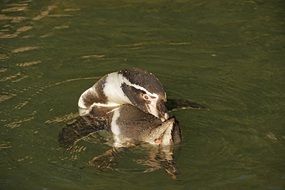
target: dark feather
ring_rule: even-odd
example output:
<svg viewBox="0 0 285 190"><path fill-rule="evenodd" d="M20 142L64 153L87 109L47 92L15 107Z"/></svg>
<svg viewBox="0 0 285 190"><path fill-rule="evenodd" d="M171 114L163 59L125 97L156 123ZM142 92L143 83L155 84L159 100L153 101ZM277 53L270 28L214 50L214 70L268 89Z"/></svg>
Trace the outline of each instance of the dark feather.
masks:
<svg viewBox="0 0 285 190"><path fill-rule="evenodd" d="M73 145L76 141L90 134L98 131L107 129L108 128L108 124L107 120L100 118L92 118L88 116L80 116L76 118L76 119L69 123L63 128L62 129L59 134L59 143L63 146L69 146Z"/></svg>

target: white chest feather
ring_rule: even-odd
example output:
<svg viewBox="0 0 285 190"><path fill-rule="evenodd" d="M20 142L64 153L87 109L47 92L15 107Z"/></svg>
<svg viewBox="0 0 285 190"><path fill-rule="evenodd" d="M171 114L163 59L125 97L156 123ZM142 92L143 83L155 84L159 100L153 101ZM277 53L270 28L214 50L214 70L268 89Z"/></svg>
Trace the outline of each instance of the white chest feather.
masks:
<svg viewBox="0 0 285 190"><path fill-rule="evenodd" d="M117 121L120 116L120 114L119 109L115 109L113 113L113 115L111 125L111 129L112 133L116 136L120 135L120 129L117 123Z"/></svg>

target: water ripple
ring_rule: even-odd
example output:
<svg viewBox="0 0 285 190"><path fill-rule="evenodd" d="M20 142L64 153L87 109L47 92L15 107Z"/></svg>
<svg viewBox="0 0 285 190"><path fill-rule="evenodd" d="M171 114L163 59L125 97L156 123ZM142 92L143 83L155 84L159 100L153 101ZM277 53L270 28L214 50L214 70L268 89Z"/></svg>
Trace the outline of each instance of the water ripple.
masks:
<svg viewBox="0 0 285 190"><path fill-rule="evenodd" d="M26 106L29 102L30 101L25 101L23 102L22 102L16 105L15 108L15 109L19 109L17 110L21 109Z"/></svg>
<svg viewBox="0 0 285 190"><path fill-rule="evenodd" d="M5 125L6 127L11 128L16 128L20 127L23 123L30 121L34 119L34 116L30 116L32 117L28 117L14 121Z"/></svg>
<svg viewBox="0 0 285 190"><path fill-rule="evenodd" d="M50 12L57 8L57 6L55 5L51 5L49 6L48 6L46 10L41 11L38 15L33 18L32 20L37 21L42 19L46 17L50 14Z"/></svg>
<svg viewBox="0 0 285 190"><path fill-rule="evenodd" d="M106 55L102 54L94 54L92 55L85 55L80 57L83 59L90 59L94 58L97 59L101 59L106 57Z"/></svg>
<svg viewBox="0 0 285 190"><path fill-rule="evenodd" d="M116 46L120 48L122 47L131 48L140 48L148 46L158 45L162 45L177 46L182 46L189 45L192 43L185 41L187 42L179 41L172 41L168 40L170 41L165 40L167 41L150 41L138 42L130 44L120 44Z"/></svg>
<svg viewBox="0 0 285 190"><path fill-rule="evenodd" d="M3 61L1 60L6 60L10 57L6 54L0 54L0 60ZM0 35L1 35L1 34L0 33Z"/></svg>
<svg viewBox="0 0 285 190"><path fill-rule="evenodd" d="M8 100L17 95L13 94L1 94L0 97L0 103Z"/></svg>
<svg viewBox="0 0 285 190"><path fill-rule="evenodd" d="M18 12L22 12L27 10L28 6L28 4L11 4L7 5L12 7L5 8L0 11L4 13Z"/></svg>
<svg viewBox="0 0 285 190"><path fill-rule="evenodd" d="M26 19L26 17L20 16L8 16L4 14L0 14L0 21L7 21L7 20L11 22L12 23L18 23ZM0 30L3 31L3 30L4 29Z"/></svg>
<svg viewBox="0 0 285 190"><path fill-rule="evenodd" d="M20 47L12 50L11 52L14 53L19 53L35 50L41 48L37 46L23 46L25 47Z"/></svg>
<svg viewBox="0 0 285 190"><path fill-rule="evenodd" d="M18 66L21 67L28 67L36 65L42 62L43 61L38 60L36 61L30 61L22 63L15 64Z"/></svg>
<svg viewBox="0 0 285 190"><path fill-rule="evenodd" d="M8 76L4 78L0 79L0 82L2 82L16 79L17 78L22 75L21 74L19 71L18 73Z"/></svg>
<svg viewBox="0 0 285 190"><path fill-rule="evenodd" d="M0 39L6 39L15 38L19 36L19 35L28 31L32 29L33 27L30 25L25 25L27 26L22 26L17 29L14 33L6 33L0 32Z"/></svg>
<svg viewBox="0 0 285 190"><path fill-rule="evenodd" d="M76 118L78 115L78 113L71 113L61 116L59 116L49 120L48 120L44 122L48 124L59 123L64 122L65 124L68 120L69 121L72 119Z"/></svg>
<svg viewBox="0 0 285 190"><path fill-rule="evenodd" d="M11 143L4 143L0 144L0 150L3 149L5 149L12 148L12 147Z"/></svg>

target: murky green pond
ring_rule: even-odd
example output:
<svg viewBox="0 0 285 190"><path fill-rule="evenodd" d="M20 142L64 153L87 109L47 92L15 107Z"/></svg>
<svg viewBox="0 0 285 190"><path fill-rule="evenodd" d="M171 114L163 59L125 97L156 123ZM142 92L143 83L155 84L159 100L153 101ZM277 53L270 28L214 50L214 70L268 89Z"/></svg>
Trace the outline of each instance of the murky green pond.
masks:
<svg viewBox="0 0 285 190"><path fill-rule="evenodd" d="M0 115L1 130L0 143L0 189L40 189L44 190L63 189L202 189L285 189L285 85L285 55L285 4L283 0L270 1L262 0L240 0L234 1L220 0L142 1L48 0L1 0L0 5ZM81 93L103 75L127 67L140 67L155 73L163 83L170 98L188 98L207 106L210 110L183 110L174 112L182 127L183 143L175 149L175 161L180 173L174 181L161 169L150 172L147 167L138 163L143 160L148 161L149 151L143 147L136 147L121 154L117 165L111 170L101 171L89 166L88 161L110 147L100 141L86 139L81 141L70 151L59 146L57 135L68 120L77 114L77 101Z"/></svg>

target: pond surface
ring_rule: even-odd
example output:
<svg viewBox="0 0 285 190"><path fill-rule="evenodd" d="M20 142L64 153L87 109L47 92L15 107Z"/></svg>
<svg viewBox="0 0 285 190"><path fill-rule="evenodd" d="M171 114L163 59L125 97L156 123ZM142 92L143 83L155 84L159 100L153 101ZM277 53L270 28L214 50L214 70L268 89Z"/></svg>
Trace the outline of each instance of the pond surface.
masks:
<svg viewBox="0 0 285 190"><path fill-rule="evenodd" d="M285 55L285 4L283 0L270 1L262 0L245 0L229 1L225 0L157 1L141 1L47 0L1 0L0 5L0 107L0 122L1 126L0 143L0 189L77 189L202 189L285 189L285 86ZM81 93L90 86L99 78L107 73L128 67L138 67L146 69L156 74L163 84L170 98L190 99L207 106L209 110L184 110L173 112L181 124L183 135L183 143L175 148L175 161L180 173L175 180L171 179L162 168L148 173L147 166L139 164L139 160L148 160L148 148L137 147L123 153L120 157L116 166L106 171L101 171L89 166L87 161L109 149L108 145L99 141L86 139L81 141L71 150L62 149L57 141L58 134L68 120L75 117L77 113L77 101Z"/></svg>

